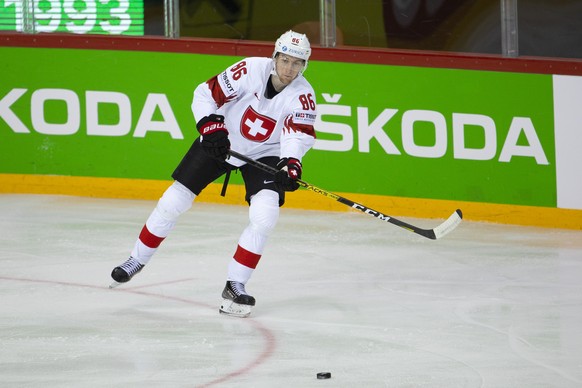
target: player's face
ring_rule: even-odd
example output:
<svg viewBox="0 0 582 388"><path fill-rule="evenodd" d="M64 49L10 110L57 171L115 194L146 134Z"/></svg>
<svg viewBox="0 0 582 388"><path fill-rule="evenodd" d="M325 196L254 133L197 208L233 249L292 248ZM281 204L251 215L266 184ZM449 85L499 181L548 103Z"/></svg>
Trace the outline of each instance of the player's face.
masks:
<svg viewBox="0 0 582 388"><path fill-rule="evenodd" d="M277 74L281 82L285 85L287 85L292 82L303 68L305 61L299 58L294 57L283 54L279 54L276 58L276 66Z"/></svg>

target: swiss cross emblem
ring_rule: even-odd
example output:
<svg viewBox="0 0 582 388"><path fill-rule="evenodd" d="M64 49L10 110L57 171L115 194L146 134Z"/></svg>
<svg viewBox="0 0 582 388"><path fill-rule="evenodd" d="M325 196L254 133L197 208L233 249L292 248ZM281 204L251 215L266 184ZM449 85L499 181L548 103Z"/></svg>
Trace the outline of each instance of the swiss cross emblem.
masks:
<svg viewBox="0 0 582 388"><path fill-rule="evenodd" d="M240 126L243 137L251 141L258 142L264 142L270 137L276 126L276 121L268 117L257 113L250 105L244 113L242 117Z"/></svg>

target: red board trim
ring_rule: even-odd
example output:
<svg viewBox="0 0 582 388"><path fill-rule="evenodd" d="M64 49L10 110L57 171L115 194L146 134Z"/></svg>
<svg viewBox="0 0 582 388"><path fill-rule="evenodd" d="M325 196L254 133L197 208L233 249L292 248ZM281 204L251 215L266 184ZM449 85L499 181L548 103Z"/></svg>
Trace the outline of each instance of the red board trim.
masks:
<svg viewBox="0 0 582 388"><path fill-rule="evenodd" d="M457 53L426 51L400 50L344 46L336 48L325 48L314 46L311 60L321 61L424 67L530 73L570 75L582 75L582 60L572 59L529 57L508 58L498 55ZM99 35L34 34L0 33L0 46L13 47L28 47L111 50L166 52L242 56L271 56L273 51L273 42L267 42L220 39L188 38L172 39L161 37L115 37Z"/></svg>

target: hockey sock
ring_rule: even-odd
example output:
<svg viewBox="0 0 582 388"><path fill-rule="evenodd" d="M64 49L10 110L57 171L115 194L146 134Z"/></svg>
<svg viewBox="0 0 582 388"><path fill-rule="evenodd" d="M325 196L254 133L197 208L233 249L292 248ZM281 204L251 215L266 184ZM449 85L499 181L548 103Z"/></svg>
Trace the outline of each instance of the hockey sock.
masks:
<svg viewBox="0 0 582 388"><path fill-rule="evenodd" d="M250 278L254 270L254 268L249 267L242 264L235 259L237 258L233 258L229 263L228 268L228 272L227 281L233 281L238 282L244 284L246 284Z"/></svg>
<svg viewBox="0 0 582 388"><path fill-rule="evenodd" d="M162 242L174 227L179 216L191 208L192 203L196 196L189 190L179 182L175 181L165 192L160 199L145 224L137 240L130 255L143 264L147 264Z"/></svg>
<svg viewBox="0 0 582 388"><path fill-rule="evenodd" d="M228 280L233 280L245 284L249 280L252 273L259 261L269 236L278 221L279 213L278 194L271 190L262 190L252 197L249 209L249 216L250 222L241 235L237 249L229 265L228 274Z"/></svg>

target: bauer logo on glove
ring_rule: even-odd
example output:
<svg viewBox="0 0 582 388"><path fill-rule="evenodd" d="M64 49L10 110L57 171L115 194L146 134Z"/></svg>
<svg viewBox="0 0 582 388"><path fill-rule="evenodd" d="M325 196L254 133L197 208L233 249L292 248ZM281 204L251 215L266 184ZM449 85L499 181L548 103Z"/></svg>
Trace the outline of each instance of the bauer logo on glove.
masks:
<svg viewBox="0 0 582 388"><path fill-rule="evenodd" d="M202 136L201 145L205 153L212 157L223 161L226 160L228 150L230 149L230 142L228 138L228 131L224 123L224 116L220 115L212 114L201 119L197 124L197 128Z"/></svg>
<svg viewBox="0 0 582 388"><path fill-rule="evenodd" d="M218 130L226 130L226 128L224 124L222 123L213 123L207 125L202 128L202 135L207 135Z"/></svg>

